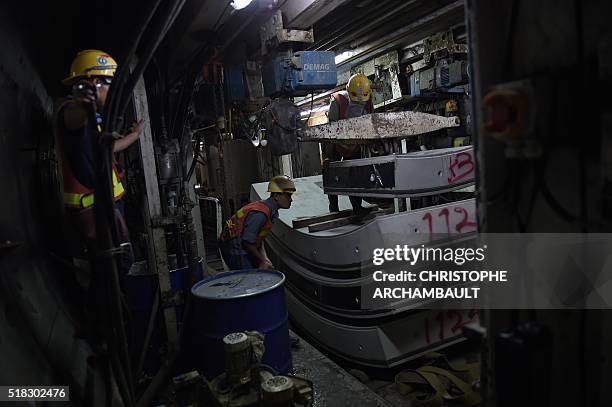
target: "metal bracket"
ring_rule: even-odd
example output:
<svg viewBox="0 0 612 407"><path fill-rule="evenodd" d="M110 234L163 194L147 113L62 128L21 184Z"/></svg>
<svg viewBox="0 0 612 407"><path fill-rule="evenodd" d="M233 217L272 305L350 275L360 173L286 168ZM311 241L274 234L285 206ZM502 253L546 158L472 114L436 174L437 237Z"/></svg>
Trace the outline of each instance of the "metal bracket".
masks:
<svg viewBox="0 0 612 407"><path fill-rule="evenodd" d="M270 50L283 43L291 42L308 43L313 43L314 41L313 28L307 31L303 30L288 29L284 29L281 9L277 11L260 29L261 49L262 56L268 54Z"/></svg>
<svg viewBox="0 0 612 407"><path fill-rule="evenodd" d="M426 64L430 64L432 56L436 60L442 57L458 53L467 53L467 46L464 44L456 44L451 30L446 31L435 34L429 37L424 40L424 52L423 59Z"/></svg>
<svg viewBox="0 0 612 407"><path fill-rule="evenodd" d="M182 223L184 217L180 216L168 217L158 216L160 217L155 217L151 218L151 226L154 227L163 227L177 224Z"/></svg>
<svg viewBox="0 0 612 407"><path fill-rule="evenodd" d="M431 150L410 153L332 162L323 176L324 193L377 197L390 197L394 198L424 196L457 190L473 183L476 170L476 164L472 146L465 147Z"/></svg>

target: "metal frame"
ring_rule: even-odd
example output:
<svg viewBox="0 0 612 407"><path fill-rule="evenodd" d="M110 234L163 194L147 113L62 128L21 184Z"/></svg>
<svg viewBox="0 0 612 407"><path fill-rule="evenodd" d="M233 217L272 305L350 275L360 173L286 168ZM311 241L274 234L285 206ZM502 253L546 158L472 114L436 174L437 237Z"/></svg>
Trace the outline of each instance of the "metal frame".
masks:
<svg viewBox="0 0 612 407"><path fill-rule="evenodd" d="M293 219L305 215L297 210L298 200L304 200L304 207L312 213L313 204L317 203L327 213L327 200L317 183L322 181L320 176L295 179L297 192L292 209L279 212L279 218L275 223L268 238L279 242L288 249L292 256L306 260L324 267L344 267L351 265L371 263L373 249L380 247L392 247L399 243L411 246L429 242L432 236L457 236L475 231L476 207L474 198L395 214L378 216L363 225L349 225L328 231L309 233L306 228L297 230L293 229L292 224ZM251 201L267 198L267 183L253 184ZM308 193L308 189L319 188L320 195L308 199L303 196ZM462 233L457 232L457 224L465 217L470 222L459 229ZM449 225L439 214L448 212ZM429 216L431 216L431 234L429 230Z"/></svg>
<svg viewBox="0 0 612 407"><path fill-rule="evenodd" d="M435 337L428 342L426 333L419 334L419 329L427 325L426 320L429 318L435 320L435 315L442 311L426 310L401 315L396 318L379 325L355 326L340 323L324 317L311 310L288 290L286 294L288 310L293 323L309 334L309 338L332 353L345 359L356 361L364 365L387 368L396 366L418 357L426 353L456 344L465 340L460 331L443 339ZM470 311L457 311L463 315Z"/></svg>
<svg viewBox="0 0 612 407"><path fill-rule="evenodd" d="M452 191L474 183L475 169L474 151L471 145L466 147L439 149L402 154L342 161L332 162L324 173L323 180L325 194L344 194L368 197L392 197L396 198L421 196Z"/></svg>

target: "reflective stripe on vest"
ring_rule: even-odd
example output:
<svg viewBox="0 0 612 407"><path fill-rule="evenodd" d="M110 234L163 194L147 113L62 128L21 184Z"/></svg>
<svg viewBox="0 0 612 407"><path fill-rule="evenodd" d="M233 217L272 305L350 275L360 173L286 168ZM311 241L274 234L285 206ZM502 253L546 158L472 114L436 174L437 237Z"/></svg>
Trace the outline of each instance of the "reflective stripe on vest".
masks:
<svg viewBox="0 0 612 407"><path fill-rule="evenodd" d="M64 192L64 204L67 206L79 208L86 208L92 206L94 203L94 192L86 193L72 193ZM116 169L113 166L113 197L115 201L119 200L123 196L125 192L124 188L122 184L118 178Z"/></svg>
<svg viewBox="0 0 612 407"><path fill-rule="evenodd" d="M62 162L62 170L64 187L63 200L65 206L77 208L86 208L94 205L94 190L86 187L80 183L73 172L64 150L64 134L63 127L58 124L59 113L66 104L71 103L71 99L65 99L59 105L56 111L54 121L54 125L56 133L56 139L57 145ZM115 201L119 200L125 193L124 187L120 181L117 169L113 161L112 171L113 177L113 197ZM98 123L97 127L100 132L102 128Z"/></svg>

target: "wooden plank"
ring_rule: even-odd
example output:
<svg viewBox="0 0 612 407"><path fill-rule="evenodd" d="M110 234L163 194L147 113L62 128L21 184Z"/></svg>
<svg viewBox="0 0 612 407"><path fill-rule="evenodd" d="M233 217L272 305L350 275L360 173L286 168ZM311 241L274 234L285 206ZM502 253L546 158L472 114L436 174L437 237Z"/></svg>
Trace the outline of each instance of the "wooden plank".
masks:
<svg viewBox="0 0 612 407"><path fill-rule="evenodd" d="M342 218L333 220L325 222L318 223L308 226L308 230L310 233L322 231L332 229L338 227L347 225L352 223L352 217L346 217Z"/></svg>
<svg viewBox="0 0 612 407"><path fill-rule="evenodd" d="M316 224L336 219L348 217L352 215L352 210L350 209L339 211L321 215L310 217L299 218L293 220L293 228L297 229ZM369 212L378 210L378 206L376 205L364 208Z"/></svg>
<svg viewBox="0 0 612 407"><path fill-rule="evenodd" d="M334 212L322 215L315 216L296 219L293 220L293 228L296 229L302 228L311 225L348 216L350 216L353 210L345 210L338 212Z"/></svg>
<svg viewBox="0 0 612 407"><path fill-rule="evenodd" d="M376 216L394 213L394 207L389 208L382 210L377 207L371 207L365 209L376 209L358 216L349 216L337 219L316 223L308 226L309 233L324 231L350 224L362 224L375 218ZM352 214L352 209L347 211L341 211Z"/></svg>
<svg viewBox="0 0 612 407"><path fill-rule="evenodd" d="M155 155L150 124L150 118L148 110L148 104L144 80L141 75L135 86L133 97L137 119L144 119L143 132L139 140L146 190L149 220L163 216L158 184ZM154 262L149 261L150 270L154 270L158 273L160 290L162 294L171 291L171 287L164 227L154 227L150 222L147 226L154 253ZM178 334L176 316L174 307L163 308L168 341L168 350L172 353L178 349Z"/></svg>

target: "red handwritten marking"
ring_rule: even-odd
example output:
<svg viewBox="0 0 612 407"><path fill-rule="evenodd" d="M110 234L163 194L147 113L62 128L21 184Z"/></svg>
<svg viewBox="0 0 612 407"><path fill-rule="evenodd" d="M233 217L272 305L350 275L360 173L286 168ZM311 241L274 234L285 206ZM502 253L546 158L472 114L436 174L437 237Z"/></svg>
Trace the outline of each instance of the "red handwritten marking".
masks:
<svg viewBox="0 0 612 407"><path fill-rule="evenodd" d="M427 212L422 218L422 220L427 220L428 222L428 228L430 236L433 232L432 217L432 216L430 212Z"/></svg>
<svg viewBox="0 0 612 407"><path fill-rule="evenodd" d="M439 341L444 341L446 334L446 328L449 328L450 332L454 334L461 330L466 325L474 321L474 319L478 317L478 311L475 309L470 309L465 320L464 317L465 312L455 310L451 310L446 312L442 311L438 312L433 319L438 322L438 335ZM430 319L428 316L425 320L425 332L424 332L426 343L430 344L432 343L431 336L431 330ZM450 327L445 324L446 320L452 321Z"/></svg>
<svg viewBox="0 0 612 407"><path fill-rule="evenodd" d="M449 216L449 212L448 208L443 208L438 214L439 217L444 215L446 227L448 236L450 236L451 232L450 231Z"/></svg>
<svg viewBox="0 0 612 407"><path fill-rule="evenodd" d="M451 318L455 317L456 318L455 323L451 328L451 333L455 333L462 328L462 326L468 321L464 322L463 323L463 318L462 313L461 313L457 311L448 311L448 315L450 319Z"/></svg>
<svg viewBox="0 0 612 407"><path fill-rule="evenodd" d="M476 222L469 221L468 218L468 212L465 208L455 207L454 212L463 214L463 217L461 221L457 224L455 228L458 233L461 233L462 231L465 227L474 228L477 226Z"/></svg>
<svg viewBox="0 0 612 407"><path fill-rule="evenodd" d="M439 332L438 336L440 341L444 340L445 336L444 333L444 320L445 322L444 314L443 312L439 312L436 317L436 319L439 323Z"/></svg>
<svg viewBox="0 0 612 407"><path fill-rule="evenodd" d="M459 207L453 208L454 212L463 215L459 221L455 220L451 221L449 208L442 208L437 213L437 218L443 217L445 222L446 229L449 236L451 235L451 227L458 233L462 233L463 229L468 228L476 228L476 222L469 220L469 214L466 208ZM432 235L434 229L432 212L427 211L422 217L422 220L427 222L427 226L429 234Z"/></svg>
<svg viewBox="0 0 612 407"><path fill-rule="evenodd" d="M452 184L468 176L474 172L475 166L472 160L472 154L465 152L461 152L456 154L451 158L451 162L449 167L450 175L447 180L448 184Z"/></svg>

